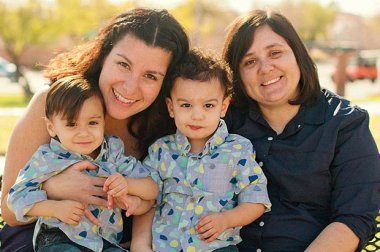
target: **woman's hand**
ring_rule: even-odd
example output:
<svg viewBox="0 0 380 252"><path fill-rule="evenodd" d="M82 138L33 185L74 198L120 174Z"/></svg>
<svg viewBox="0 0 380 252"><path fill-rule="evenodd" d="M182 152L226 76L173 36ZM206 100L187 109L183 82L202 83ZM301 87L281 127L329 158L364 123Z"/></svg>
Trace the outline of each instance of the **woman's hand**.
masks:
<svg viewBox="0 0 380 252"><path fill-rule="evenodd" d="M105 179L103 178L95 177L82 173L83 170L88 169L92 170L97 168L95 165L88 161L81 161L71 166L61 173L51 178L43 184L43 188L47 193L49 199L62 200L68 199L80 202L86 205L90 204L107 207L106 194L102 189Z"/></svg>

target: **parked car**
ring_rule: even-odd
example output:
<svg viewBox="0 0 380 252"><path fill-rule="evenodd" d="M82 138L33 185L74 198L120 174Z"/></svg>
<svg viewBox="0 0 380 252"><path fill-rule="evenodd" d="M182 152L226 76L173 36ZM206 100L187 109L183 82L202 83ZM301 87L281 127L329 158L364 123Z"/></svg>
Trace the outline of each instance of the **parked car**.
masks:
<svg viewBox="0 0 380 252"><path fill-rule="evenodd" d="M350 60L346 68L347 79L352 82L353 81L357 80L368 79L372 81L373 82L375 82L378 76L377 64L377 58L371 58L357 57L355 58Z"/></svg>
<svg viewBox="0 0 380 252"><path fill-rule="evenodd" d="M12 63L1 57L0 58L0 77L6 77L14 81L16 80L16 65Z"/></svg>

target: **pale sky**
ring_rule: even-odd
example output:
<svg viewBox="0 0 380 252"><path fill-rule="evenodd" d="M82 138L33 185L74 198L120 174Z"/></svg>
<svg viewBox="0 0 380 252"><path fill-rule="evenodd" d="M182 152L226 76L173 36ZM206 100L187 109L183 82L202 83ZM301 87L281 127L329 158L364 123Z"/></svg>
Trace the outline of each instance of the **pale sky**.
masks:
<svg viewBox="0 0 380 252"><path fill-rule="evenodd" d="M363 16L372 16L377 13L380 13L380 0L317 0L323 5L327 5L334 2L340 7L342 11L351 13ZM233 8L241 12L243 12L253 8L264 8L268 6L275 6L275 4L281 2L281 0L223 0L227 3ZM142 0L141 2L148 2L153 4L158 7L169 7L178 3L183 0ZM123 1L121 0L112 0L115 1Z"/></svg>

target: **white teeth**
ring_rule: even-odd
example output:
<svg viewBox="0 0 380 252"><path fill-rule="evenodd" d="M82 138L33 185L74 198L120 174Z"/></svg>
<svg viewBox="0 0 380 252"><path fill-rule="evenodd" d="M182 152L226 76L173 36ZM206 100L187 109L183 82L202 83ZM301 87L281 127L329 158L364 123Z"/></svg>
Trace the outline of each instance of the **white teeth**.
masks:
<svg viewBox="0 0 380 252"><path fill-rule="evenodd" d="M265 86L266 85L268 85L276 82L280 80L280 77L277 77L277 78L267 81L261 84Z"/></svg>
<svg viewBox="0 0 380 252"><path fill-rule="evenodd" d="M122 102L124 103L131 104L137 101L138 100L134 100L128 99L124 97L119 93L115 90L113 88L113 92L117 99Z"/></svg>

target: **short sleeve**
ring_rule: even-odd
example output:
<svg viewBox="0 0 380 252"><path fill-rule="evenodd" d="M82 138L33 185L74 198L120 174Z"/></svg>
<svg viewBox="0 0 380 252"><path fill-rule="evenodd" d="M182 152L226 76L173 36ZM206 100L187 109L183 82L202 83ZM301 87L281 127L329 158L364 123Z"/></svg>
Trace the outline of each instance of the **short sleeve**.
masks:
<svg viewBox="0 0 380 252"><path fill-rule="evenodd" d="M236 181L237 179L236 188L236 192L239 193L238 198L239 202L261 203L266 206L266 211L269 211L271 207L267 189L267 180L261 168L257 163L255 159L255 151L251 143L248 139L240 139L241 151L239 157L235 159Z"/></svg>
<svg viewBox="0 0 380 252"><path fill-rule="evenodd" d="M160 147L160 143L161 142L157 141L149 147L147 157L144 159L143 164L148 170L149 171L152 178L157 184L159 188L159 193L157 197L157 203L160 203L162 200L163 194L162 196L163 188L163 182L159 172L159 167L158 167L160 159L160 149L162 150Z"/></svg>

